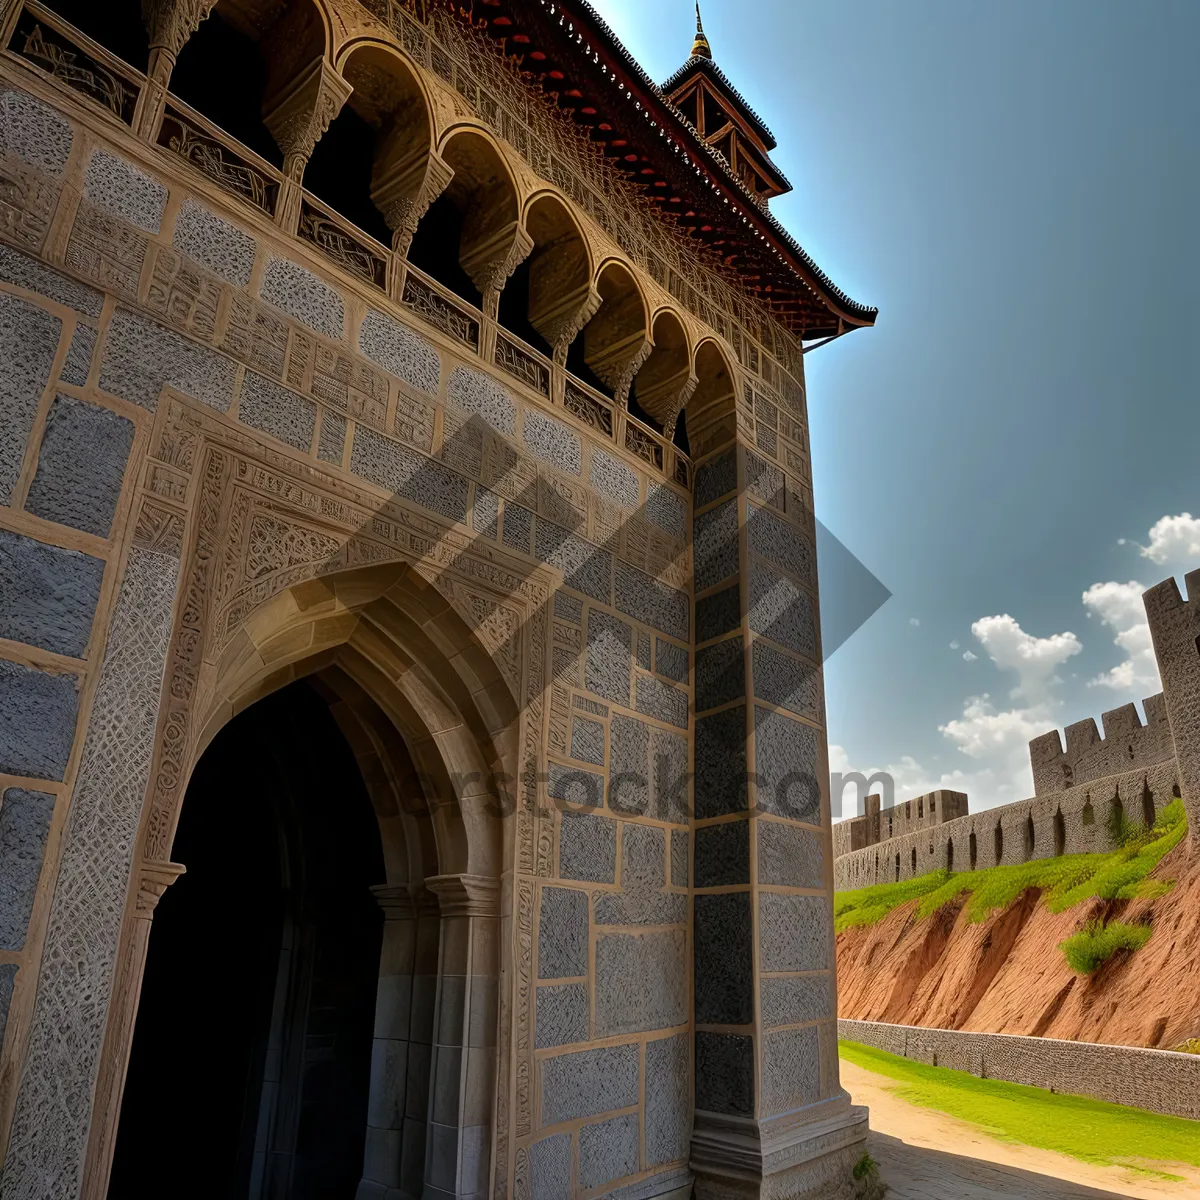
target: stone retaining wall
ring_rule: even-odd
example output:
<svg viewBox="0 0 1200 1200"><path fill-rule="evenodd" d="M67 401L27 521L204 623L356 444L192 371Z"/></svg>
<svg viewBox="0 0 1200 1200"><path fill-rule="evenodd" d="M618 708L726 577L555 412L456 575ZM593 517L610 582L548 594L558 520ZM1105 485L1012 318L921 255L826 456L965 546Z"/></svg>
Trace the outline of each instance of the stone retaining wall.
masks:
<svg viewBox="0 0 1200 1200"><path fill-rule="evenodd" d="M839 1019L839 1038L865 1044L917 1062L968 1072L980 1078L997 1079L1054 1091L1075 1094L1189 1119L1200 1119L1200 1056L1160 1050L988 1033L979 1033Z"/></svg>

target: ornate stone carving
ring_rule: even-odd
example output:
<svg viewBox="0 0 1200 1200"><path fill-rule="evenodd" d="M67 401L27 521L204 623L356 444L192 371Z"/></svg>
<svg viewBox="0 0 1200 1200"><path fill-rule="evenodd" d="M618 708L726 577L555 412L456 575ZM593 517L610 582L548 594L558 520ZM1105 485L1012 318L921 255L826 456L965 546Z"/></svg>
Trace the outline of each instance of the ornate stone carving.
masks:
<svg viewBox="0 0 1200 1200"><path fill-rule="evenodd" d="M148 32L151 48L165 50L175 59L184 45L216 6L216 0L142 0L141 7L144 22Z"/></svg>
<svg viewBox="0 0 1200 1200"><path fill-rule="evenodd" d="M468 246L464 235L464 246L460 258L461 265L485 299L491 295L497 297L514 270L527 258L533 248L533 239L519 222L513 222L496 232L474 239Z"/></svg>
<svg viewBox="0 0 1200 1200"><path fill-rule="evenodd" d="M328 128L353 90L352 85L339 74L323 57L319 57L264 102L264 122L284 155L284 184L275 215L276 223L288 231L294 231L299 221L301 188L304 169L318 140Z"/></svg>
<svg viewBox="0 0 1200 1200"><path fill-rule="evenodd" d="M454 170L436 153L419 150L411 156L399 161L376 165L372 183L371 198L394 235L393 246L402 256L406 253L419 222L433 202L446 190L454 176Z"/></svg>

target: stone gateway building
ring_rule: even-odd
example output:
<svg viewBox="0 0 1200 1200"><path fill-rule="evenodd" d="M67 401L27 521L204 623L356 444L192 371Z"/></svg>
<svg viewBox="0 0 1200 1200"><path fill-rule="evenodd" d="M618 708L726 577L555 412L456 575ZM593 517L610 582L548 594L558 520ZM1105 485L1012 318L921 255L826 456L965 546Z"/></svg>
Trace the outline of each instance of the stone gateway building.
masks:
<svg viewBox="0 0 1200 1200"><path fill-rule="evenodd" d="M0 0L0 1196L7 1200L191 1197L300 1198L851 1197L867 1123L839 1086L831 938L832 860L803 352L875 318L840 292L774 220L767 202L788 185L770 159L771 134L719 70L703 37L669 84L657 88L582 0Z"/></svg>

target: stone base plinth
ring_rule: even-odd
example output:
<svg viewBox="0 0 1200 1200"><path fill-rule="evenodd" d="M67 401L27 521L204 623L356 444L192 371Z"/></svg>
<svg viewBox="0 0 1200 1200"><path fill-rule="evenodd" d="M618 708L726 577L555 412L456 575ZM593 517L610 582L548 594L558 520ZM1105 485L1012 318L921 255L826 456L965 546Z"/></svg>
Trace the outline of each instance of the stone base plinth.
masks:
<svg viewBox="0 0 1200 1200"><path fill-rule="evenodd" d="M695 1200L856 1200L856 1185L852 1172L864 1153L868 1128L867 1109L850 1105L845 1096L820 1106L826 1113L805 1112L803 1121L795 1114L769 1120L739 1118L697 1111L690 1164L696 1180Z"/></svg>

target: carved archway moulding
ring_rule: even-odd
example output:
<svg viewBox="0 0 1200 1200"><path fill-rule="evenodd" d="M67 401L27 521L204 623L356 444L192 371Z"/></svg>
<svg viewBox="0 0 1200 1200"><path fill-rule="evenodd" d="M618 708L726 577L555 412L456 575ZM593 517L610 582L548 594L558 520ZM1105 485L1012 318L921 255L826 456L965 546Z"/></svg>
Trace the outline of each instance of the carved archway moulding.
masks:
<svg viewBox="0 0 1200 1200"><path fill-rule="evenodd" d="M135 903L145 870L167 862L188 778L203 746L234 711L215 708L213 684L246 624L284 593L307 595L315 607L344 579L381 567L394 566L417 589L427 589L432 607L447 606L453 623L491 665L517 718L499 734L495 765L509 777L516 810L503 823L503 874L549 875L553 834L543 792L549 626L557 573L509 554L498 545L321 466L266 446L219 413L166 391L156 413L134 541L181 557L180 584L160 706L151 781L140 824L96 1090L83 1193L90 1200L102 1200L117 1129L121 1091L133 1030L149 925ZM531 956L528 938L517 933L515 959L504 962L499 1035L495 1159L497 1175L507 1179L513 1033L519 1046L529 1044L527 1005L513 1012L512 981L527 987ZM528 1124L529 1091L519 1087L517 1127ZM274 690L268 674L258 695ZM216 714L206 729L201 721L209 710Z"/></svg>

